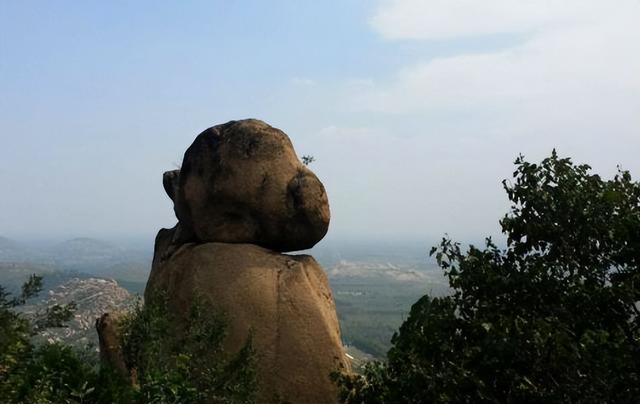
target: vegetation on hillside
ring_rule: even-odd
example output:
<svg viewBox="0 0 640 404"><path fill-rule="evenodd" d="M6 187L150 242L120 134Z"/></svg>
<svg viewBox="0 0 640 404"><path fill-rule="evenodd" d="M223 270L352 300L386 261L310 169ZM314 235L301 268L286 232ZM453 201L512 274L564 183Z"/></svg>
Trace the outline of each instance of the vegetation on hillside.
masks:
<svg viewBox="0 0 640 404"><path fill-rule="evenodd" d="M394 336L386 361L369 364L362 375L334 375L342 389L342 400L351 403L576 403L637 402L640 395L640 236L640 187L626 171L621 171L610 181L591 173L590 166L573 164L570 159L558 157L555 152L539 164L528 163L521 157L517 159L513 183L504 181L504 187L512 204L511 210L500 222L507 239L506 249L498 248L489 238L482 248L471 246L464 252L457 243L446 238L431 252L447 275L453 294L446 297L423 297L413 305L409 317Z"/></svg>
<svg viewBox="0 0 640 404"><path fill-rule="evenodd" d="M207 402L226 403L254 403L257 389L253 348L250 338L239 352L232 356L224 352L223 345L227 321L201 300L197 300L192 306L188 318L184 319L175 318L169 311L166 297L161 294L153 298L151 304L139 305L133 313L121 322L122 347L127 368L135 370L138 386L137 393L139 402L148 403L164 402L197 403Z"/></svg>
<svg viewBox="0 0 640 404"><path fill-rule="evenodd" d="M223 351L222 343L225 333L225 320L211 315L212 309L201 304L194 305L189 318L180 320L184 331L180 337L169 333L173 321L162 298L139 307L122 321L122 341L127 365L135 371L137 382L133 384L111 369L98 362L95 352L84 351L62 344L33 344L32 337L41 327L59 327L73 315L73 305L54 307L31 321L14 310L41 291L43 278L34 275L24 285L20 296L14 299L0 287L0 397L6 403L199 403L210 397L222 403L245 403L254 401L256 389L253 352L249 341L239 353L231 356Z"/></svg>

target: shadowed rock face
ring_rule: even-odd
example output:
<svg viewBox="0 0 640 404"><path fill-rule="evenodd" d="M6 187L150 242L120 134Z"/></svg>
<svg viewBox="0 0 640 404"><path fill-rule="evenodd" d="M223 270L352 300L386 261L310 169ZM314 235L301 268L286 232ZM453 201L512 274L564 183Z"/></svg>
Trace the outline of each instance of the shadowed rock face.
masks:
<svg viewBox="0 0 640 404"><path fill-rule="evenodd" d="M233 121L207 129L199 135L185 153L181 170L165 173L163 180L166 192L174 201L176 214L182 228L178 238L200 242L253 243L280 252L309 249L324 237L328 229L330 214L327 196L323 185L313 173L300 162L287 135L259 120Z"/></svg>
<svg viewBox="0 0 640 404"><path fill-rule="evenodd" d="M99 339L100 359L107 364L121 376L123 380L127 380L133 384L136 384L135 376L135 372L131 373L127 367L125 362L124 357L120 343L120 335L118 329L118 321L117 316L109 313L105 313L101 317L96 319L95 325Z"/></svg>
<svg viewBox="0 0 640 404"><path fill-rule="evenodd" d="M184 244L166 260L161 260L162 251L169 247L175 230L162 229L156 240L156 255L145 294L147 300L155 290L164 290L169 299L168 306L179 316L186 316L195 298L204 299L226 314L229 323L225 343L225 351L236 352L242 347L250 333L257 355L258 403L271 403L275 396L289 403L336 403L337 389L328 376L334 371L348 371L350 366L344 353L333 299L325 273L312 256L304 255L291 256L277 253L255 245L218 243Z"/></svg>

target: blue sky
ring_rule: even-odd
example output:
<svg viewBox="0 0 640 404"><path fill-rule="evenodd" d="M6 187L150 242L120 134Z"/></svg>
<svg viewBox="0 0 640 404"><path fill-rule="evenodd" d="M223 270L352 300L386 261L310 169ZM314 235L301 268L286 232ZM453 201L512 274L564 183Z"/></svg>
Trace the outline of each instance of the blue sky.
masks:
<svg viewBox="0 0 640 404"><path fill-rule="evenodd" d="M499 182L510 175L512 161L519 152L538 160L557 147L561 153L592 164L596 170L610 176L618 164L634 173L640 172L640 55L640 4L637 0L603 1L496 0L278 1L18 2L0 0L0 181L5 187L0 204L0 234L16 238L88 236L107 237L151 237L159 227L173 226L172 208L160 185L162 171L172 169L197 133L215 124L246 117L260 118L290 134L298 153L316 155L313 167L328 189L333 215L331 237L405 237L430 240L447 233L467 239L497 233L497 220L508 208Z"/></svg>

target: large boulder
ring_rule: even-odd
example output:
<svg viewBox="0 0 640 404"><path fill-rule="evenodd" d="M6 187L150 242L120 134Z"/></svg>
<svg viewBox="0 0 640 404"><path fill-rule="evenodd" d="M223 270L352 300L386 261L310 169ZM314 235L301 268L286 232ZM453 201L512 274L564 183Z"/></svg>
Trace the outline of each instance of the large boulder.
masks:
<svg viewBox="0 0 640 404"><path fill-rule="evenodd" d="M323 185L313 173L300 162L287 135L283 132L259 120L247 119L214 126L199 134L184 156L181 170L166 173L163 181L168 194L174 201L176 214L181 225L180 241L243 243L252 243L280 252L309 249L323 238L328 229L330 214L327 196Z"/></svg>
<svg viewBox="0 0 640 404"><path fill-rule="evenodd" d="M255 245L245 244L210 243L199 244L191 243L183 244L168 257L163 253L170 245L176 231L163 229L158 234L153 265L145 293L146 300L159 291L165 291L169 306L178 316L186 315L195 299L204 299L225 314L229 322L224 347L230 353L236 352L244 345L250 333L257 356L258 402L272 402L277 399L293 403L336 403L337 389L328 376L334 371L349 371L349 364L343 349L333 298L324 271L311 256L280 254Z"/></svg>

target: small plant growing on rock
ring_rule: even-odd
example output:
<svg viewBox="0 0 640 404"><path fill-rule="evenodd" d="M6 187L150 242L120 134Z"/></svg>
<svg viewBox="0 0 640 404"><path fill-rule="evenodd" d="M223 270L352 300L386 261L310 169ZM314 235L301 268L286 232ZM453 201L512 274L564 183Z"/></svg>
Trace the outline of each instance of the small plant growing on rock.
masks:
<svg viewBox="0 0 640 404"><path fill-rule="evenodd" d="M311 155L303 155L301 159L303 164L306 166L310 165L311 163L315 161L315 158Z"/></svg>

